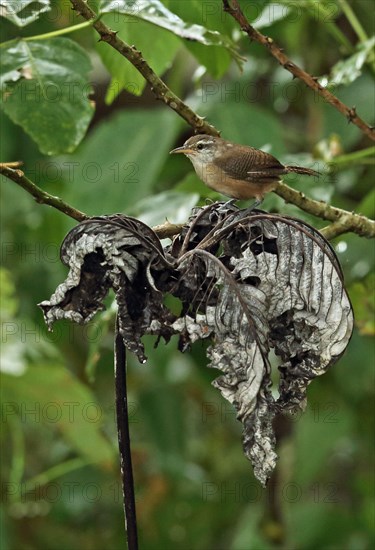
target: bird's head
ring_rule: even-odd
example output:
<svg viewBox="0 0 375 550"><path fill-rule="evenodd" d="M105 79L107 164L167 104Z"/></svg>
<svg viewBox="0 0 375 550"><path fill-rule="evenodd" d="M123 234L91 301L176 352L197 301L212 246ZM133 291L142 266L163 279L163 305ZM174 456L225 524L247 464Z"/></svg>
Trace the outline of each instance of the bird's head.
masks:
<svg viewBox="0 0 375 550"><path fill-rule="evenodd" d="M213 162L217 155L221 153L222 146L225 142L221 138L203 134L190 137L181 147L173 149L169 154L181 153L186 155L192 162L199 160L200 162L207 163Z"/></svg>

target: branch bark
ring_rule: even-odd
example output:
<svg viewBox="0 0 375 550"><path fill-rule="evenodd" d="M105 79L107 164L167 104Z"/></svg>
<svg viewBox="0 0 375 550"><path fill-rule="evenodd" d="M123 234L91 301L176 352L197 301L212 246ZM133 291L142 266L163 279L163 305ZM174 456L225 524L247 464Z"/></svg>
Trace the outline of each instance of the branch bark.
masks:
<svg viewBox="0 0 375 550"><path fill-rule="evenodd" d="M331 206L324 202L320 202L307 197L302 193L291 188L284 183L280 183L275 192L287 202L294 204L306 212L322 219L334 222L335 223L320 231L327 239L331 239L343 233L349 232L353 232L363 237L371 238L375 238L375 221L371 220L364 216ZM0 163L0 173L20 186L33 196L36 201L41 204L45 204L53 207L79 222L88 219L90 216L76 209L58 197L51 195L40 188L34 183L26 177L22 171L16 167L21 165L21 163L13 163ZM179 233L184 225L174 224L167 221L165 223L152 228L159 238L166 238L171 237Z"/></svg>
<svg viewBox="0 0 375 550"><path fill-rule="evenodd" d="M20 162L10 162L8 163L0 163L0 174L2 174L14 182L25 190L34 197L35 201L41 204L45 204L53 207L70 217L80 222L89 218L89 216L71 206L60 198L47 193L26 177L23 171L18 168L23 164Z"/></svg>
<svg viewBox="0 0 375 550"><path fill-rule="evenodd" d="M283 198L285 202L294 204L306 212L324 220L334 222L332 225L319 231L329 240L343 233L349 232L353 232L363 237L371 238L375 238L375 221L359 214L328 205L325 201L317 201L307 197L302 193L290 187L281 182L274 191L279 196Z"/></svg>
<svg viewBox="0 0 375 550"><path fill-rule="evenodd" d="M364 120L357 115L355 107L350 108L343 103L326 88L325 88L318 82L317 78L310 75L290 60L275 43L272 38L264 35L251 26L243 13L237 0L223 0L223 9L231 15L239 24L241 28L249 37L251 41L255 41L267 48L273 57L287 70L295 77L302 81L315 92L322 97L336 109L346 117L348 121L354 124L366 135L371 139L375 141L375 129L367 124Z"/></svg>
<svg viewBox="0 0 375 550"><path fill-rule="evenodd" d="M87 4L84 0L70 0L74 10L86 20L94 20L93 27L100 36L100 40L106 42L120 53L124 57L136 68L149 84L156 98L164 102L167 106L173 110L181 117L198 133L203 133L216 136L220 135L219 131L212 125L207 122L193 111L176 95L170 90L163 80L158 77L142 56L141 52L133 46L129 45L119 38L115 32L99 19L97 15Z"/></svg>
<svg viewBox="0 0 375 550"><path fill-rule="evenodd" d="M90 216L73 207L64 201L59 197L51 195L40 188L36 184L26 177L23 171L19 169L23 162L17 162L0 163L0 173L17 184L30 194L34 198L37 203L53 207L68 216L79 222L89 219ZM168 238L180 233L184 224L174 224L167 221L165 223L155 226L153 229L160 239Z"/></svg>

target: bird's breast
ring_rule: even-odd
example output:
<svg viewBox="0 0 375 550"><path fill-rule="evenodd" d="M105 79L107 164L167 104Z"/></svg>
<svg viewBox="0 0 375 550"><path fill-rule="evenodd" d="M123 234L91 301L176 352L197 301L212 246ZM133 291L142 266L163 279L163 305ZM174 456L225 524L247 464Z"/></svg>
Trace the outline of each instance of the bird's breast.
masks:
<svg viewBox="0 0 375 550"><path fill-rule="evenodd" d="M261 199L267 193L273 190L277 185L279 181L255 182L247 180L232 178L223 170L212 163L204 163L195 158L191 158L192 163L199 178L209 187L220 193L232 198L243 200L254 198Z"/></svg>

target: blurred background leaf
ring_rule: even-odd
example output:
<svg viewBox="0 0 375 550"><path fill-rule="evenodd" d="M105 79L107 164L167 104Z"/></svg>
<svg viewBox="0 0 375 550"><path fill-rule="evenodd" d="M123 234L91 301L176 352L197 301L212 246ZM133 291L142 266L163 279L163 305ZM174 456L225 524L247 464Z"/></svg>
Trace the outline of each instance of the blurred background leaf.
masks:
<svg viewBox="0 0 375 550"><path fill-rule="evenodd" d="M25 0L20 3L15 2L12 0L2 0L0 6L0 16L5 18L19 27L25 26L38 19L39 15L50 10L50 0Z"/></svg>
<svg viewBox="0 0 375 550"><path fill-rule="evenodd" d="M102 414L101 408L96 402L94 394L86 387L72 376L62 364L59 368L56 362L52 365L39 363L38 365L30 366L22 376L18 377L16 385L13 379L14 375L3 376L2 383L2 401L5 406L11 403L22 403L22 408L19 412L22 423L27 417L26 411L35 411L34 420L48 424L55 430L60 432L69 445L83 458L90 462L94 461L107 468L111 466L115 452L115 447L108 442L101 432ZM33 417L33 413L28 416Z"/></svg>
<svg viewBox="0 0 375 550"><path fill-rule="evenodd" d="M133 459L141 550L234 549L313 548L372 549L375 543L373 519L374 347L374 242L348 233L332 241L343 268L356 319L356 329L346 353L328 373L309 386L307 413L286 419L279 431L279 470L266 492L259 487L242 452L240 427L233 410L210 384L217 374L206 368L205 348L196 344L190 353L178 353L175 339L154 349L154 338L145 338L148 363L142 366L129 355L128 381ZM85 328L61 322L48 334L36 304L49 296L67 274L59 259L59 244L75 222L48 207L35 204L23 190L3 178L1 210L2 252L1 288L2 340L2 466L1 548L67 550L123 547L123 519L114 412L113 367L114 297L107 299L108 309ZM191 27L194 23L234 43L245 60L241 73L228 48L187 41L154 24L118 14L111 25L127 41L135 45L170 87L201 115L218 126L225 138L263 148L285 161L298 161L319 168L324 175L317 181L291 177L290 185L320 200L374 217L374 158L370 142L354 126L281 67L258 44L250 43L223 9L221 0L166 0L161 4ZM157 101L128 63L105 44L98 45L94 30L84 29L67 37L73 51L80 47L87 51L82 67L77 57L74 68L93 89L96 109L86 136L73 153L68 151L60 118L56 117L55 126L34 125L49 153L53 144L59 155L46 156L23 130L1 111L1 161L24 160L24 172L40 186L91 215L121 212L141 217L150 224L185 221L194 203L221 198L199 182L188 160L167 153L191 135L191 129ZM256 28L259 23L295 62L319 78L328 75L327 85L371 124L374 120L374 78L370 55L361 63L373 30L368 1L281 2L242 1L241 6ZM83 22L62 0L22 30L4 18L2 24L3 40L61 30ZM264 201L264 209L295 215L320 228L326 224L271 195ZM341 63L346 78L333 84L330 79ZM56 114L66 103L49 101L48 111ZM71 423L64 403L77 403ZM68 118L71 124L90 114L86 111ZM32 114L27 103L21 105L26 118ZM277 384L277 358L273 358L274 378ZM25 86L24 76L10 86ZM44 113L42 103L36 102L32 108ZM52 413L65 412L55 423ZM53 64L62 56L55 49Z"/></svg>
<svg viewBox="0 0 375 550"><path fill-rule="evenodd" d="M85 51L72 40L64 38L52 38L48 40L37 42L19 41L3 49L2 68L0 75L3 98L1 105L3 110L15 123L20 125L37 143L42 153L49 155L73 151L83 138L94 113L94 108L87 96L93 91L86 77L91 68L90 61Z"/></svg>

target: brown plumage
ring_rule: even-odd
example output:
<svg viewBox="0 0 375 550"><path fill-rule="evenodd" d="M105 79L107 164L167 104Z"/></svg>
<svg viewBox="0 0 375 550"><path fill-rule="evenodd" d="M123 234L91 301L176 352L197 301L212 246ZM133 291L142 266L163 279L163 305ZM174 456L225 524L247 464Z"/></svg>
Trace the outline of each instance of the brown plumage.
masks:
<svg viewBox="0 0 375 550"><path fill-rule="evenodd" d="M184 153L192 162L197 174L204 183L215 190L227 196L237 199L244 199L255 198L261 201L265 194L276 188L282 176L292 172L304 175L317 176L318 172L311 169L297 166L285 166L270 154L249 146L239 145L223 139L206 135L197 135L188 139L183 146L173 150L171 153Z"/></svg>

